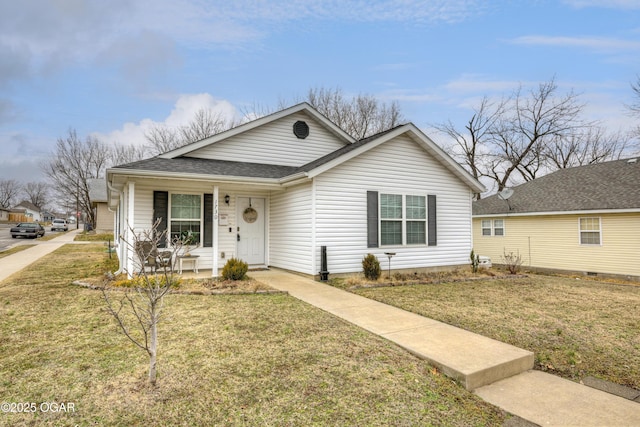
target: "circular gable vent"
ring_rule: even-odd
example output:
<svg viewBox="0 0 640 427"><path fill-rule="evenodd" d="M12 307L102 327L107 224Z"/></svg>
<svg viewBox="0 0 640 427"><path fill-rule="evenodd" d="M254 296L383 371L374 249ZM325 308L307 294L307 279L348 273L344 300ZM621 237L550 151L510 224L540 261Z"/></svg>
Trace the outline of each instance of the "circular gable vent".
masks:
<svg viewBox="0 0 640 427"><path fill-rule="evenodd" d="M293 132L296 137L300 139L305 139L309 134L309 127L306 122L302 121L296 121L293 126Z"/></svg>

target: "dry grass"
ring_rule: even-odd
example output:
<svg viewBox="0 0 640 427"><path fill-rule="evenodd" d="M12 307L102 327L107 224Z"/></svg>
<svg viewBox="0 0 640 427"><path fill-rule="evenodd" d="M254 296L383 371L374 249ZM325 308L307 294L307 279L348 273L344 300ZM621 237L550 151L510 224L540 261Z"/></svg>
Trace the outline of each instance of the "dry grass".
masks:
<svg viewBox="0 0 640 427"><path fill-rule="evenodd" d="M100 233L83 231L83 232L78 233L74 239L76 241L94 242L101 241L105 242L109 241L114 242L114 237L113 233Z"/></svg>
<svg viewBox="0 0 640 427"><path fill-rule="evenodd" d="M35 267L0 284L0 397L7 402L73 402L75 413L0 414L0 425L178 425L288 425L292 426L325 425L502 425L505 415L406 352L385 341L284 294L212 295L169 295L165 301L165 316L160 326L159 387L150 389L146 381L147 358L120 333L105 310L100 292L71 285L78 278L100 275L105 269L112 269L101 245L67 245L41 260Z"/></svg>
<svg viewBox="0 0 640 427"><path fill-rule="evenodd" d="M2 258L13 254L30 248L36 245L34 244L24 244L22 245L14 246L10 248L0 252L0 258Z"/></svg>
<svg viewBox="0 0 640 427"><path fill-rule="evenodd" d="M640 322L637 317L640 312L640 286L574 278L531 275L527 277L486 278L479 280L408 285L403 287L397 280L392 287L351 288L358 294L409 310L534 352L536 356L536 368L578 381L586 376L593 376L624 385L640 389Z"/></svg>

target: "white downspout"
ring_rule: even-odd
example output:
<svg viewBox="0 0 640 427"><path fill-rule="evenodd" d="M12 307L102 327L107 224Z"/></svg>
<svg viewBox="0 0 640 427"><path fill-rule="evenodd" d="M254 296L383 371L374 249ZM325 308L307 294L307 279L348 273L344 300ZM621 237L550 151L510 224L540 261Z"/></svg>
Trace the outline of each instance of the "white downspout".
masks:
<svg viewBox="0 0 640 427"><path fill-rule="evenodd" d="M123 206L123 198L124 192L117 189L110 184L108 180L106 180L108 190L112 191L117 192L118 196L118 204L115 210L108 206L108 211L114 213L113 227L114 233L114 248L117 252L117 255L119 259L119 267L117 271L113 272L113 275L116 276L123 272L123 262L124 258L121 248L123 245L120 244L120 229L119 224L121 224L121 218Z"/></svg>

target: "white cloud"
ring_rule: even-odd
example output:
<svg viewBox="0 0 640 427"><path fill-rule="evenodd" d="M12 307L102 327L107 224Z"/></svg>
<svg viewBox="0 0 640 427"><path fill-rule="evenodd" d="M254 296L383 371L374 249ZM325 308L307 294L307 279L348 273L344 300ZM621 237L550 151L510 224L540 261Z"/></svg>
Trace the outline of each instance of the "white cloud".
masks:
<svg viewBox="0 0 640 427"><path fill-rule="evenodd" d="M583 8L594 7L616 9L621 9L625 10L630 9L640 9L640 1L636 0L565 0L564 3L576 8Z"/></svg>
<svg viewBox="0 0 640 427"><path fill-rule="evenodd" d="M553 46L562 47L574 47L583 48L594 51L604 53L608 53L624 51L640 51L640 41L601 37L579 37L557 36L530 35L514 38L510 43L522 45Z"/></svg>
<svg viewBox="0 0 640 427"><path fill-rule="evenodd" d="M163 121L159 122L149 119L144 119L137 123L126 123L119 129L106 134L96 133L94 135L104 141L112 143L141 146L147 143L145 133L157 126L165 126L176 129L185 125L193 119L198 110L205 108L209 109L215 114L220 114L221 117L231 120L237 118L238 112L234 106L228 101L215 98L206 92L199 94L184 94L178 97L173 109L170 113Z"/></svg>

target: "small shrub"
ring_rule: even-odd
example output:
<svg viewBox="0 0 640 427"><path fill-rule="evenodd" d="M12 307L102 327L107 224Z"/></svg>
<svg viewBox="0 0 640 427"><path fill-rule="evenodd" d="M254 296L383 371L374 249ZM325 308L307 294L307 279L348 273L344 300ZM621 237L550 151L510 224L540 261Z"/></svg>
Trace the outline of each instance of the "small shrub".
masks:
<svg viewBox="0 0 640 427"><path fill-rule="evenodd" d="M509 252L508 255L505 249L502 259L505 265L510 274L517 274L520 270L522 264L522 260L521 256L518 251L517 253Z"/></svg>
<svg viewBox="0 0 640 427"><path fill-rule="evenodd" d="M242 280L245 276L248 270L248 264L240 259L234 258L230 258L227 262L223 268L222 272L222 276L228 280Z"/></svg>
<svg viewBox="0 0 640 427"><path fill-rule="evenodd" d="M371 280L378 280L381 274L381 270L379 261L373 254L369 253L364 258L362 262L363 269L364 273L366 279Z"/></svg>
<svg viewBox="0 0 640 427"><path fill-rule="evenodd" d="M471 268L473 273L477 273L478 272L479 264L479 256L478 254L477 256L472 248L470 255L471 263Z"/></svg>

